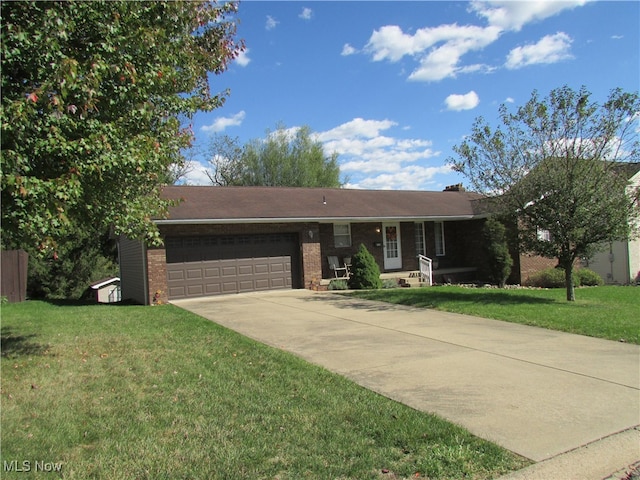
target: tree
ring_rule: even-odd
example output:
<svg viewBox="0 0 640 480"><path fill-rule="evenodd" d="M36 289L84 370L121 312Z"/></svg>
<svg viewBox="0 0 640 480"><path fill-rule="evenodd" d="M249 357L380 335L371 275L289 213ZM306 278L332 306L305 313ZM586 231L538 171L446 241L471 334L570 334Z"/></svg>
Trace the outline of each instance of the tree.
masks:
<svg viewBox="0 0 640 480"><path fill-rule="evenodd" d="M382 283L380 277L380 270L373 256L367 249L364 244L361 244L357 253L352 258L352 262L350 270L351 275L348 281L349 287L355 289L378 289L382 287Z"/></svg>
<svg viewBox="0 0 640 480"><path fill-rule="evenodd" d="M76 231L69 237L58 241L55 256L47 256L29 255L29 261L27 291L29 298L70 299L80 299L87 295L89 284L101 279L118 275L117 254L115 243L109 237L109 233L98 234L90 229Z"/></svg>
<svg viewBox="0 0 640 480"><path fill-rule="evenodd" d="M151 218L165 216L169 203L160 198L161 183L170 176L172 167L184 163L180 151L191 143L193 135L187 123L197 111L217 109L224 101L227 93L211 95L208 73L220 74L242 49L242 43L234 41L236 4L230 3L216 4L205 1L181 2L78 1L58 2L17 1L1 3L2 75L2 103L0 113L2 125L2 245L51 254L59 240L89 224L102 232L112 225L116 233L155 242L160 238Z"/></svg>
<svg viewBox="0 0 640 480"><path fill-rule="evenodd" d="M483 228L484 244L485 252L489 265L489 269L491 280L497 284L502 289L505 285L506 281L510 274L513 264L513 260L510 254L507 240L506 229L502 223L492 216L487 219Z"/></svg>
<svg viewBox="0 0 640 480"><path fill-rule="evenodd" d="M535 90L528 102L514 113L509 113L503 104L498 113L503 126L493 130L483 118L476 119L470 136L454 149L460 158L448 160L454 169L468 177L476 190L488 196L497 212L517 217L519 244L523 250L558 260L559 265L565 272L567 300L574 301L573 266L576 259L590 256L606 242L628 238L634 222L640 215L640 191L629 185L624 166L628 161L637 161L640 151L640 144L637 133L640 116L640 100L637 92L627 93L617 89L611 92L606 102L599 104L591 100L591 94L583 87L577 92L566 86L552 91L548 97L541 99Z"/></svg>
<svg viewBox="0 0 640 480"><path fill-rule="evenodd" d="M207 174L214 185L277 186L306 187L341 187L340 172L336 153L326 157L321 142L314 140L310 127L304 126L292 132L281 126L274 132L268 131L265 139L256 139L241 147L238 140L226 136L215 137L211 145L209 163L213 169Z"/></svg>
<svg viewBox="0 0 640 480"><path fill-rule="evenodd" d="M209 161L210 169L204 170L212 184L216 186L222 186L241 185L244 148L241 144L238 137L231 137L227 135L215 135L211 140L209 147Z"/></svg>

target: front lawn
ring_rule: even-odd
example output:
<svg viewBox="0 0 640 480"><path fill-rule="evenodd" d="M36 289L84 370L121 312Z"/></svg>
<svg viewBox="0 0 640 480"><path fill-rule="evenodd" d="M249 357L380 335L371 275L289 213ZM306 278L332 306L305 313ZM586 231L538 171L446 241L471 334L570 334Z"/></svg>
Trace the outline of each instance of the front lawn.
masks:
<svg viewBox="0 0 640 480"><path fill-rule="evenodd" d="M359 291L352 294L362 298L466 314L529 325L618 341L640 344L640 288L609 286L576 288L576 302L567 302L565 289L515 289L469 288L454 286L437 286L420 288Z"/></svg>
<svg viewBox="0 0 640 480"><path fill-rule="evenodd" d="M42 478L44 468L62 470L50 478L141 479L183 478L204 479L264 479L337 478L343 479L454 478L489 479L524 466L529 462L437 417L419 412L366 390L341 377L277 349L265 346L173 306L146 307L128 306L79 306L31 301L2 307L1 410L1 460L3 478Z"/></svg>

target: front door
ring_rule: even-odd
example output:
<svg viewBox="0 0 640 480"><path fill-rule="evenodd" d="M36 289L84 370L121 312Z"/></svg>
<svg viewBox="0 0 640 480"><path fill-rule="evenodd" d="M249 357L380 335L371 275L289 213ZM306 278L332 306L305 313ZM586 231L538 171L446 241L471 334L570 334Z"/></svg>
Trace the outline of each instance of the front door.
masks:
<svg viewBox="0 0 640 480"><path fill-rule="evenodd" d="M402 264L401 247L400 230L399 223L393 224L383 224L383 240L384 262L384 269L389 270L402 269Z"/></svg>

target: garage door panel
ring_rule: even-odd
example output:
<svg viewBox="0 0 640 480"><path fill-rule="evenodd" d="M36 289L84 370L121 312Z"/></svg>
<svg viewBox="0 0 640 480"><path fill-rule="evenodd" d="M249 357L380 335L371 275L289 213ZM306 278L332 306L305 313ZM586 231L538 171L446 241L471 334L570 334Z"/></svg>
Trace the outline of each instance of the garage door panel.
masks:
<svg viewBox="0 0 640 480"><path fill-rule="evenodd" d="M290 288L294 285L291 264L298 254L298 242L296 234L243 235L242 236L170 238L167 243L167 269L168 291L169 299L285 288Z"/></svg>
<svg viewBox="0 0 640 480"><path fill-rule="evenodd" d="M233 265L235 266L224 266L222 269L221 275L223 278L228 277L234 277L234 279L237 275L237 266Z"/></svg>
<svg viewBox="0 0 640 480"><path fill-rule="evenodd" d="M186 290L184 286L178 286L174 287L169 287L168 290L168 294L169 298L182 298L187 296L186 294Z"/></svg>
<svg viewBox="0 0 640 480"><path fill-rule="evenodd" d="M239 265L238 268L238 275L248 275L250 276L254 274L254 272L253 265Z"/></svg>
<svg viewBox="0 0 640 480"><path fill-rule="evenodd" d="M187 296L200 296L204 295L204 286L200 284L198 285L188 285L187 288Z"/></svg>
<svg viewBox="0 0 640 480"><path fill-rule="evenodd" d="M218 279L220 276L220 268L218 267L205 267L204 270L204 278L207 279Z"/></svg>
<svg viewBox="0 0 640 480"><path fill-rule="evenodd" d="M189 268L186 272L186 278L189 280L201 280L203 277L203 271L202 267L197 267L199 268Z"/></svg>
<svg viewBox="0 0 640 480"><path fill-rule="evenodd" d="M168 280L171 281L181 281L185 279L185 272L182 270L168 270Z"/></svg>
<svg viewBox="0 0 640 480"><path fill-rule="evenodd" d="M222 288L221 289L221 293L225 294L232 293L239 293L238 283L234 281L230 282L225 282L221 284Z"/></svg>
<svg viewBox="0 0 640 480"><path fill-rule="evenodd" d="M205 295L215 295L220 294L223 292L222 291L220 283L210 283L205 285Z"/></svg>

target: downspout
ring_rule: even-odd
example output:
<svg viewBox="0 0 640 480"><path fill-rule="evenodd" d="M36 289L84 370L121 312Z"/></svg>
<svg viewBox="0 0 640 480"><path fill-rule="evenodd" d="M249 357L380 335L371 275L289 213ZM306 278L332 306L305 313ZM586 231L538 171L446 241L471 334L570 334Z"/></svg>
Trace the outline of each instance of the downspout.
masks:
<svg viewBox="0 0 640 480"><path fill-rule="evenodd" d="M144 301L143 305L147 306L150 305L150 301L149 297L150 297L149 287L148 272L147 249L146 242L143 240L141 240L142 245L143 275L143 287L145 294Z"/></svg>

